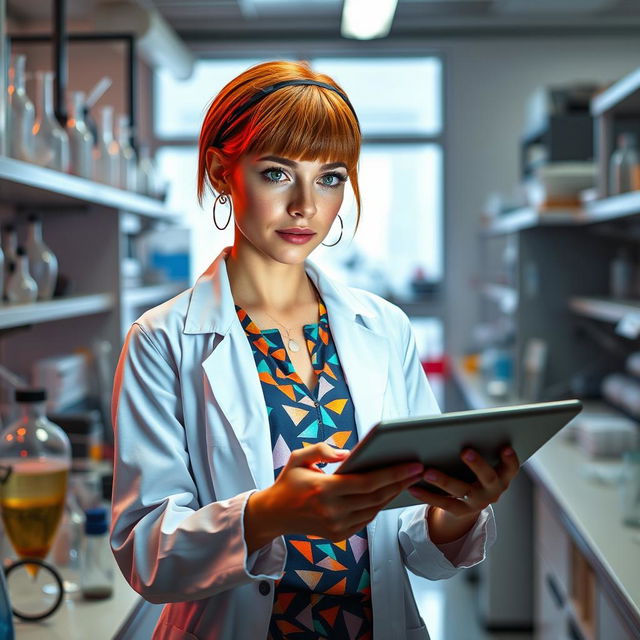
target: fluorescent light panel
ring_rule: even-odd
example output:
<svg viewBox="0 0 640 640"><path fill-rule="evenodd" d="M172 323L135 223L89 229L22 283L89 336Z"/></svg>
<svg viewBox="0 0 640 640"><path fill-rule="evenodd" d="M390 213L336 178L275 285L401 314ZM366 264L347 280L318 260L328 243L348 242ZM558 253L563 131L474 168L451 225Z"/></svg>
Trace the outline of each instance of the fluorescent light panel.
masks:
<svg viewBox="0 0 640 640"><path fill-rule="evenodd" d="M341 27L341 35L345 37L365 40L376 38L386 37L390 30L397 4L397 0L344 0Z"/></svg>

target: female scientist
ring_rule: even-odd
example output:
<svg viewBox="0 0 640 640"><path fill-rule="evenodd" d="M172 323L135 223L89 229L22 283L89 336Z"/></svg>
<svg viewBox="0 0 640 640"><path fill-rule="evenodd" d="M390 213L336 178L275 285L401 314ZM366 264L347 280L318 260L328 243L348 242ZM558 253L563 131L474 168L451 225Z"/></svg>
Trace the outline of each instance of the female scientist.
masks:
<svg viewBox="0 0 640 640"><path fill-rule="evenodd" d="M155 640L365 639L410 640L430 637L414 601L406 569L429 580L444 579L483 560L496 535L492 507L520 468L515 452L505 449L495 469L471 450L461 455L478 480L469 484L411 463L367 473L338 475L330 472L377 421L439 412L420 362L409 320L398 307L371 293L338 283L306 258L328 235L343 201L345 183L350 179L360 214L357 168L361 139L357 117L344 91L330 77L313 72L308 64L277 61L255 65L227 84L209 106L199 140L198 194L201 200L207 185L215 189L214 222L233 216L236 236L188 291L143 314L130 328L117 367L112 408L116 442L111 544L119 567L130 585L149 602L166 603L153 636ZM422 478L448 494L412 488L420 505L380 511L392 498Z"/></svg>

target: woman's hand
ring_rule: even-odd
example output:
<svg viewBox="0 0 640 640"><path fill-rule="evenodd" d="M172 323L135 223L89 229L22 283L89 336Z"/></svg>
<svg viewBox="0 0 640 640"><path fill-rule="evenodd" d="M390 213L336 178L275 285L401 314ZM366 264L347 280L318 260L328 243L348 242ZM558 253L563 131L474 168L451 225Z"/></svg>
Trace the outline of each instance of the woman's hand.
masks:
<svg viewBox="0 0 640 640"><path fill-rule="evenodd" d="M324 442L302 449L294 450L285 466L272 486L251 496L247 508L257 496L257 510L261 517L255 517L257 527L262 522L270 529L271 539L282 534L301 534L318 536L335 542L348 538L369 523L383 507L402 491L419 480L424 470L421 463L406 463L370 472L354 474L325 474L316 466L316 462L337 462L346 458L350 452L334 449Z"/></svg>
<svg viewBox="0 0 640 640"><path fill-rule="evenodd" d="M437 507L446 513L430 514L429 527L431 539L438 544L459 538L474 525L480 512L490 504L497 502L518 472L520 465L517 455L511 447L504 447L500 453L501 462L494 468L476 452L471 449L467 449L461 453L461 459L476 474L477 480L471 483L454 478L434 469L426 469L423 479L448 493L447 497L420 487L411 487L408 492L433 507Z"/></svg>

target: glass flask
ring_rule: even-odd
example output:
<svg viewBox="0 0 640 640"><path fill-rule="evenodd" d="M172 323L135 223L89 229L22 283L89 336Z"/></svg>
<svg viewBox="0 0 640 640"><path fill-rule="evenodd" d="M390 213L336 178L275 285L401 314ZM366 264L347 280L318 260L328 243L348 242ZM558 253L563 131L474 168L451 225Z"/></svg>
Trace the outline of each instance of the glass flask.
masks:
<svg viewBox="0 0 640 640"><path fill-rule="evenodd" d="M54 113L53 104L53 72L37 71L36 76L37 95L36 104L36 119L32 129L35 137L34 156L34 162L42 166L68 173L70 161L69 139L66 131L59 123Z"/></svg>
<svg viewBox="0 0 640 640"><path fill-rule="evenodd" d="M47 556L61 518L65 504L69 469L71 465L71 449L69 439L62 429L47 419L45 413L46 393L45 389L16 389L14 397L19 409L19 418L0 433L0 469L2 473L0 484L0 508L5 531L15 551L20 558L36 558L42 560ZM27 569L34 577L38 570L37 565L28 565Z"/></svg>
<svg viewBox="0 0 640 640"><path fill-rule="evenodd" d="M17 260L9 265L9 276L7 284L7 297L9 302L15 304L34 302L37 298L38 292L38 288L34 279L30 276L28 262L28 257L23 247L18 247L17 252Z"/></svg>
<svg viewBox="0 0 640 640"><path fill-rule="evenodd" d="M70 168L71 173L87 179L93 179L93 147L94 141L93 136L86 124L84 118L85 96L84 92L78 91L72 93L70 117L67 122L67 131L70 143L70 155L71 159Z"/></svg>
<svg viewBox="0 0 640 640"><path fill-rule="evenodd" d="M8 112L8 133L9 155L17 159L28 162L32 162L34 149L33 127L35 118L35 107L25 91L25 77L26 55L14 55L9 70L8 95L9 99Z"/></svg>
<svg viewBox="0 0 640 640"><path fill-rule="evenodd" d="M40 218L34 214L28 216L28 230L26 242L26 247L29 266L29 273L36 283L38 288L38 300L48 300L52 299L57 279L58 271L58 262L56 257L43 241L42 234L42 223Z"/></svg>
<svg viewBox="0 0 640 640"><path fill-rule="evenodd" d="M119 145L113 136L113 107L109 105L104 105L101 110L101 121L97 143L94 149L94 180L117 187L120 183L120 166L121 158Z"/></svg>
<svg viewBox="0 0 640 640"><path fill-rule="evenodd" d="M2 226L2 248L4 256L4 261L3 294L4 299L8 299L7 296L8 282L10 274L10 264L17 262L17 257L18 239L16 227L12 223L8 223Z"/></svg>
<svg viewBox="0 0 640 640"><path fill-rule="evenodd" d="M135 151L130 142L131 134L131 129L129 125L129 117L125 115L118 116L118 142L120 149L121 156L120 169L120 177L119 181L120 187L131 191L135 191L137 186L137 161Z"/></svg>

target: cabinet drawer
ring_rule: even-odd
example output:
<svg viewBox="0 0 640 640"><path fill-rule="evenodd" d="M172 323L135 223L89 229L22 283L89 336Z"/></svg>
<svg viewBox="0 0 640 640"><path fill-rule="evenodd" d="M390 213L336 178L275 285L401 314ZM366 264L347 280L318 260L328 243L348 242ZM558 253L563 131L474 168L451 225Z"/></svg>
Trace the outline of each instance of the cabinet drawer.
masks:
<svg viewBox="0 0 640 640"><path fill-rule="evenodd" d="M540 489L536 487L534 497L534 530L535 542L534 546L556 578L556 584L564 598L568 597L570 585L569 569L570 557L570 538L566 531L547 503Z"/></svg>

